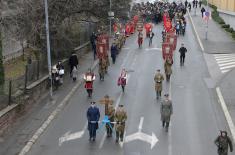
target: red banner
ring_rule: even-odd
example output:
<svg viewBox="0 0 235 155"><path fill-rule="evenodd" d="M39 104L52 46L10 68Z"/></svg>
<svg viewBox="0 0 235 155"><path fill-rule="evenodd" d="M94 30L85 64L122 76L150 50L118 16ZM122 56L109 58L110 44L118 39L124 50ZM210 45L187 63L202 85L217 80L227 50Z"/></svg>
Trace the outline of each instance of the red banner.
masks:
<svg viewBox="0 0 235 155"><path fill-rule="evenodd" d="M171 33L167 33L166 37L166 41L171 44L172 44L173 48L174 51L176 49L177 41L177 36L175 34Z"/></svg>
<svg viewBox="0 0 235 155"><path fill-rule="evenodd" d="M97 57L100 59L105 58L106 55L107 57L107 53L106 44L104 43L98 42L96 48L97 53Z"/></svg>
<svg viewBox="0 0 235 155"><path fill-rule="evenodd" d="M167 60L165 59L170 58L172 61L173 55L173 48L172 44L166 42L162 44L162 55L164 60Z"/></svg>

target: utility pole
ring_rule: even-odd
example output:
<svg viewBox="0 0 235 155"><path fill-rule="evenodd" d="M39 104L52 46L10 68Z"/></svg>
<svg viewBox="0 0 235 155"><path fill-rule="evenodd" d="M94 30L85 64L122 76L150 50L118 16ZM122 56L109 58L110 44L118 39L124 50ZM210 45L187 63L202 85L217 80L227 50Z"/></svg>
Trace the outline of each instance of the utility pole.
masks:
<svg viewBox="0 0 235 155"><path fill-rule="evenodd" d="M48 12L48 1L46 0L44 0L45 6L45 13L46 27L46 31L47 47L47 51L48 67L49 74L50 86L50 94L51 100L53 95L52 85L52 81L51 66L51 58L50 43L49 31L49 27Z"/></svg>
<svg viewBox="0 0 235 155"><path fill-rule="evenodd" d="M210 16L211 15L208 15L208 19L206 21L206 35L205 33L206 36L205 38L207 41L208 37L208 29L209 23L208 25L209 19ZM207 7L206 12L208 12L210 14L209 9L208 2L208 0L207 1Z"/></svg>

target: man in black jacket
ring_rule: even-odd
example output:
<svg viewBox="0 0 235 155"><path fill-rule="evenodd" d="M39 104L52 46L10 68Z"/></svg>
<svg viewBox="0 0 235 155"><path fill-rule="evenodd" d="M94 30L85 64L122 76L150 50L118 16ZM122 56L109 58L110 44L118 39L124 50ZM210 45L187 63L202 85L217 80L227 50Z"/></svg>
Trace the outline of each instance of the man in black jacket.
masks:
<svg viewBox="0 0 235 155"><path fill-rule="evenodd" d="M70 71L70 75L72 78L72 72L74 67L76 67L78 70L77 66L78 68L78 58L76 54L74 53L76 52L72 52L72 54L69 59Z"/></svg>
<svg viewBox="0 0 235 155"><path fill-rule="evenodd" d="M183 42L181 45L181 48L179 49L180 55L180 64L183 65L184 65L185 58L185 54L187 51L186 47L185 49Z"/></svg>

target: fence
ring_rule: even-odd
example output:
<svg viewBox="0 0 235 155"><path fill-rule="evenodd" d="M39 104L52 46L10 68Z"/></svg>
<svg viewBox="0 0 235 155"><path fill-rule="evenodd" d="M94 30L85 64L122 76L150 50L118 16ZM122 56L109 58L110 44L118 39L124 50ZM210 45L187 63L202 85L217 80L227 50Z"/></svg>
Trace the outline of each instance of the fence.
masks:
<svg viewBox="0 0 235 155"><path fill-rule="evenodd" d="M3 86L0 86L0 91L3 90L3 93L0 93L0 104L0 110L8 105L10 105L13 101L14 96L20 95L25 93L27 86L41 79L47 75L48 75L48 72L46 55L44 52L43 56L44 60L42 59L38 60L34 60L29 63L25 66L25 74L19 77L14 79L6 80ZM96 24L94 23L84 22L80 22L79 37L78 48L75 48L75 51L83 52L85 47L89 46L90 37L92 33L92 32L96 31ZM62 58L54 58L52 61L53 64L57 63L58 59L60 60L62 59L69 58L66 56L70 54L68 53ZM63 64L66 66L67 68L67 64ZM67 60L66 63L68 63Z"/></svg>

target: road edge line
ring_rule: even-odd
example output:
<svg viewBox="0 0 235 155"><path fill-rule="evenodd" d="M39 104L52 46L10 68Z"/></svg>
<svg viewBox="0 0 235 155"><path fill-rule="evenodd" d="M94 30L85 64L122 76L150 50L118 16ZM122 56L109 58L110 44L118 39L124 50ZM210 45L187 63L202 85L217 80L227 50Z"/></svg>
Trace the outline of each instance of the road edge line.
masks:
<svg viewBox="0 0 235 155"><path fill-rule="evenodd" d="M235 127L233 121L229 112L226 104L222 95L221 91L219 87L216 87L217 96L218 96L221 106L225 116L227 122L229 126L230 131L232 135L233 140L235 143Z"/></svg>
<svg viewBox="0 0 235 155"><path fill-rule="evenodd" d="M204 48L203 44L202 43L198 33L196 29L195 25L191 16L190 12L187 10L190 20L191 24L192 24L193 28L195 34L200 47L203 52L205 51Z"/></svg>
<svg viewBox="0 0 235 155"><path fill-rule="evenodd" d="M71 97L72 96L73 96L76 91L83 83L83 81L81 80L75 85L69 93L63 100L56 108L56 109L52 111L52 112L44 122L37 130L27 143L23 148L18 155L26 155L30 150L35 143L47 128L54 119L62 110L69 101ZM97 59L93 64L91 68L93 70L95 69L98 63Z"/></svg>

